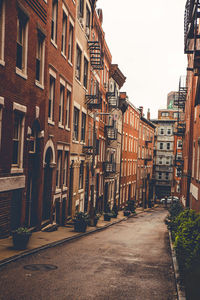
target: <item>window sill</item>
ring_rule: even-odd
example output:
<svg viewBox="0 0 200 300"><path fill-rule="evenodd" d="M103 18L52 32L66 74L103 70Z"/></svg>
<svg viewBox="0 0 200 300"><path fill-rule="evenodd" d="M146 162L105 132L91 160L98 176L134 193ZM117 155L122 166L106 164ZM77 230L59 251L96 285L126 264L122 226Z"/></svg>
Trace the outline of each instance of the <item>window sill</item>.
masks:
<svg viewBox="0 0 200 300"><path fill-rule="evenodd" d="M65 60L67 59L66 55L61 51L61 54Z"/></svg>
<svg viewBox="0 0 200 300"><path fill-rule="evenodd" d="M66 127L65 126L65 130L70 132L70 128Z"/></svg>
<svg viewBox="0 0 200 300"><path fill-rule="evenodd" d="M48 119L48 124L53 125L54 127L55 123L55 122L50 119Z"/></svg>
<svg viewBox="0 0 200 300"><path fill-rule="evenodd" d="M44 85L39 82L40 81L35 80L35 85L41 89L44 90Z"/></svg>
<svg viewBox="0 0 200 300"><path fill-rule="evenodd" d="M80 86L82 86L82 85L78 78L76 76L75 79Z"/></svg>
<svg viewBox="0 0 200 300"><path fill-rule="evenodd" d="M82 145L86 145L86 143L82 141L79 143Z"/></svg>
<svg viewBox="0 0 200 300"><path fill-rule="evenodd" d="M73 66L72 62L68 59L68 62L71 67L73 67Z"/></svg>
<svg viewBox="0 0 200 300"><path fill-rule="evenodd" d="M83 88L85 91L86 92L88 92L88 90L84 85Z"/></svg>
<svg viewBox="0 0 200 300"><path fill-rule="evenodd" d="M16 67L16 74L23 78L23 79L27 80L28 77L27 74L23 73L24 72Z"/></svg>
<svg viewBox="0 0 200 300"><path fill-rule="evenodd" d="M4 61L0 59L0 65L5 66L5 61Z"/></svg>
<svg viewBox="0 0 200 300"><path fill-rule="evenodd" d="M64 125L63 125L59 123L58 127L62 129L64 129Z"/></svg>
<svg viewBox="0 0 200 300"><path fill-rule="evenodd" d="M63 187L63 191L67 191L68 189L68 187L64 186Z"/></svg>
<svg viewBox="0 0 200 300"><path fill-rule="evenodd" d="M23 171L23 168L13 167L15 166L11 167L11 169L10 173L12 174L16 174L23 173L24 169Z"/></svg>
<svg viewBox="0 0 200 300"><path fill-rule="evenodd" d="M55 41L51 39L51 42L53 46L57 49L58 46L57 45Z"/></svg>
<svg viewBox="0 0 200 300"><path fill-rule="evenodd" d="M79 141L73 140L71 141L74 142L72 143L79 144Z"/></svg>
<svg viewBox="0 0 200 300"><path fill-rule="evenodd" d="M57 194L61 193L61 188L56 187L55 194Z"/></svg>
<svg viewBox="0 0 200 300"><path fill-rule="evenodd" d="M82 189L80 189L78 190L78 194L85 192L84 191L83 187Z"/></svg>

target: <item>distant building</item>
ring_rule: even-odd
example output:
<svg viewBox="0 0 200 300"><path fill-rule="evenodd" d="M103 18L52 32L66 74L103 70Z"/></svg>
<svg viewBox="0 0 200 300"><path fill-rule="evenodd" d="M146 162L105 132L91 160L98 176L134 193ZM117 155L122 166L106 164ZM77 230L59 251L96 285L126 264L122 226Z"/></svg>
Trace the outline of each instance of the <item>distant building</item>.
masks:
<svg viewBox="0 0 200 300"><path fill-rule="evenodd" d="M177 104L176 104L178 97L178 92L176 91L170 91L172 92L168 93L167 98L167 108L170 109L177 109Z"/></svg>

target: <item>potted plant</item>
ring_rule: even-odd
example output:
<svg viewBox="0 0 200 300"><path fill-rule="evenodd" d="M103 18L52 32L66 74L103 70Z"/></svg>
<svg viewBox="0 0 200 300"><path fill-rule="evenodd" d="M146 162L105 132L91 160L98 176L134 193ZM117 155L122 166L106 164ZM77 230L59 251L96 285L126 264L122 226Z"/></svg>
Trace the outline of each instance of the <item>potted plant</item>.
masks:
<svg viewBox="0 0 200 300"><path fill-rule="evenodd" d="M18 228L12 232L13 242L14 248L18 250L22 250L27 248L27 245L29 241L30 237L32 234L27 227L20 227Z"/></svg>
<svg viewBox="0 0 200 300"><path fill-rule="evenodd" d="M85 232L89 221L89 217L87 213L81 212L77 212L74 219L74 230L77 232Z"/></svg>
<svg viewBox="0 0 200 300"><path fill-rule="evenodd" d="M117 206L115 202L112 209L112 216L113 218L117 218L118 212Z"/></svg>
<svg viewBox="0 0 200 300"><path fill-rule="evenodd" d="M111 217L112 217L112 213L111 212L109 203L107 203L105 208L104 211L104 221L110 221Z"/></svg>

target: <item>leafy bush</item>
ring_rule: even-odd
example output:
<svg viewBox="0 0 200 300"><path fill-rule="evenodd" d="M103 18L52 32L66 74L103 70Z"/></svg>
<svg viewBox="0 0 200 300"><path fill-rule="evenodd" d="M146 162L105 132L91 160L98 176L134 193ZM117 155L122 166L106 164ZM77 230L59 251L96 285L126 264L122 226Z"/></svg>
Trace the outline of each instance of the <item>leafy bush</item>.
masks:
<svg viewBox="0 0 200 300"><path fill-rule="evenodd" d="M178 220L177 219L179 226L178 224L177 230L175 234L175 247L176 253L180 268L183 272L188 271L200 264L200 214L195 213L194 211L189 211L187 210L183 213L179 215Z"/></svg>
<svg viewBox="0 0 200 300"><path fill-rule="evenodd" d="M18 228L12 232L14 233L21 234L25 235L25 234L29 235L31 233L27 227L20 227Z"/></svg>
<svg viewBox="0 0 200 300"><path fill-rule="evenodd" d="M172 237L173 242L175 239L175 233L177 230L177 226L178 226L177 222L177 218L183 210L183 209L182 205L178 202L174 202L171 206L169 210L169 214L166 219L165 222L166 223L168 228L171 231Z"/></svg>

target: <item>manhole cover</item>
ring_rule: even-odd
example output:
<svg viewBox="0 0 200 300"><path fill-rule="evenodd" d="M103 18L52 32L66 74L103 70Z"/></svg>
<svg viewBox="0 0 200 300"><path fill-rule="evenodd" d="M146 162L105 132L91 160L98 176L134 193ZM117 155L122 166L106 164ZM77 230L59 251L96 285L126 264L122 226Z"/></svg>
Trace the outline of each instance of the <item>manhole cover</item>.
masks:
<svg viewBox="0 0 200 300"><path fill-rule="evenodd" d="M57 269L58 267L54 265L46 264L33 264L29 265L25 265L24 268L24 269L32 271L49 271Z"/></svg>

